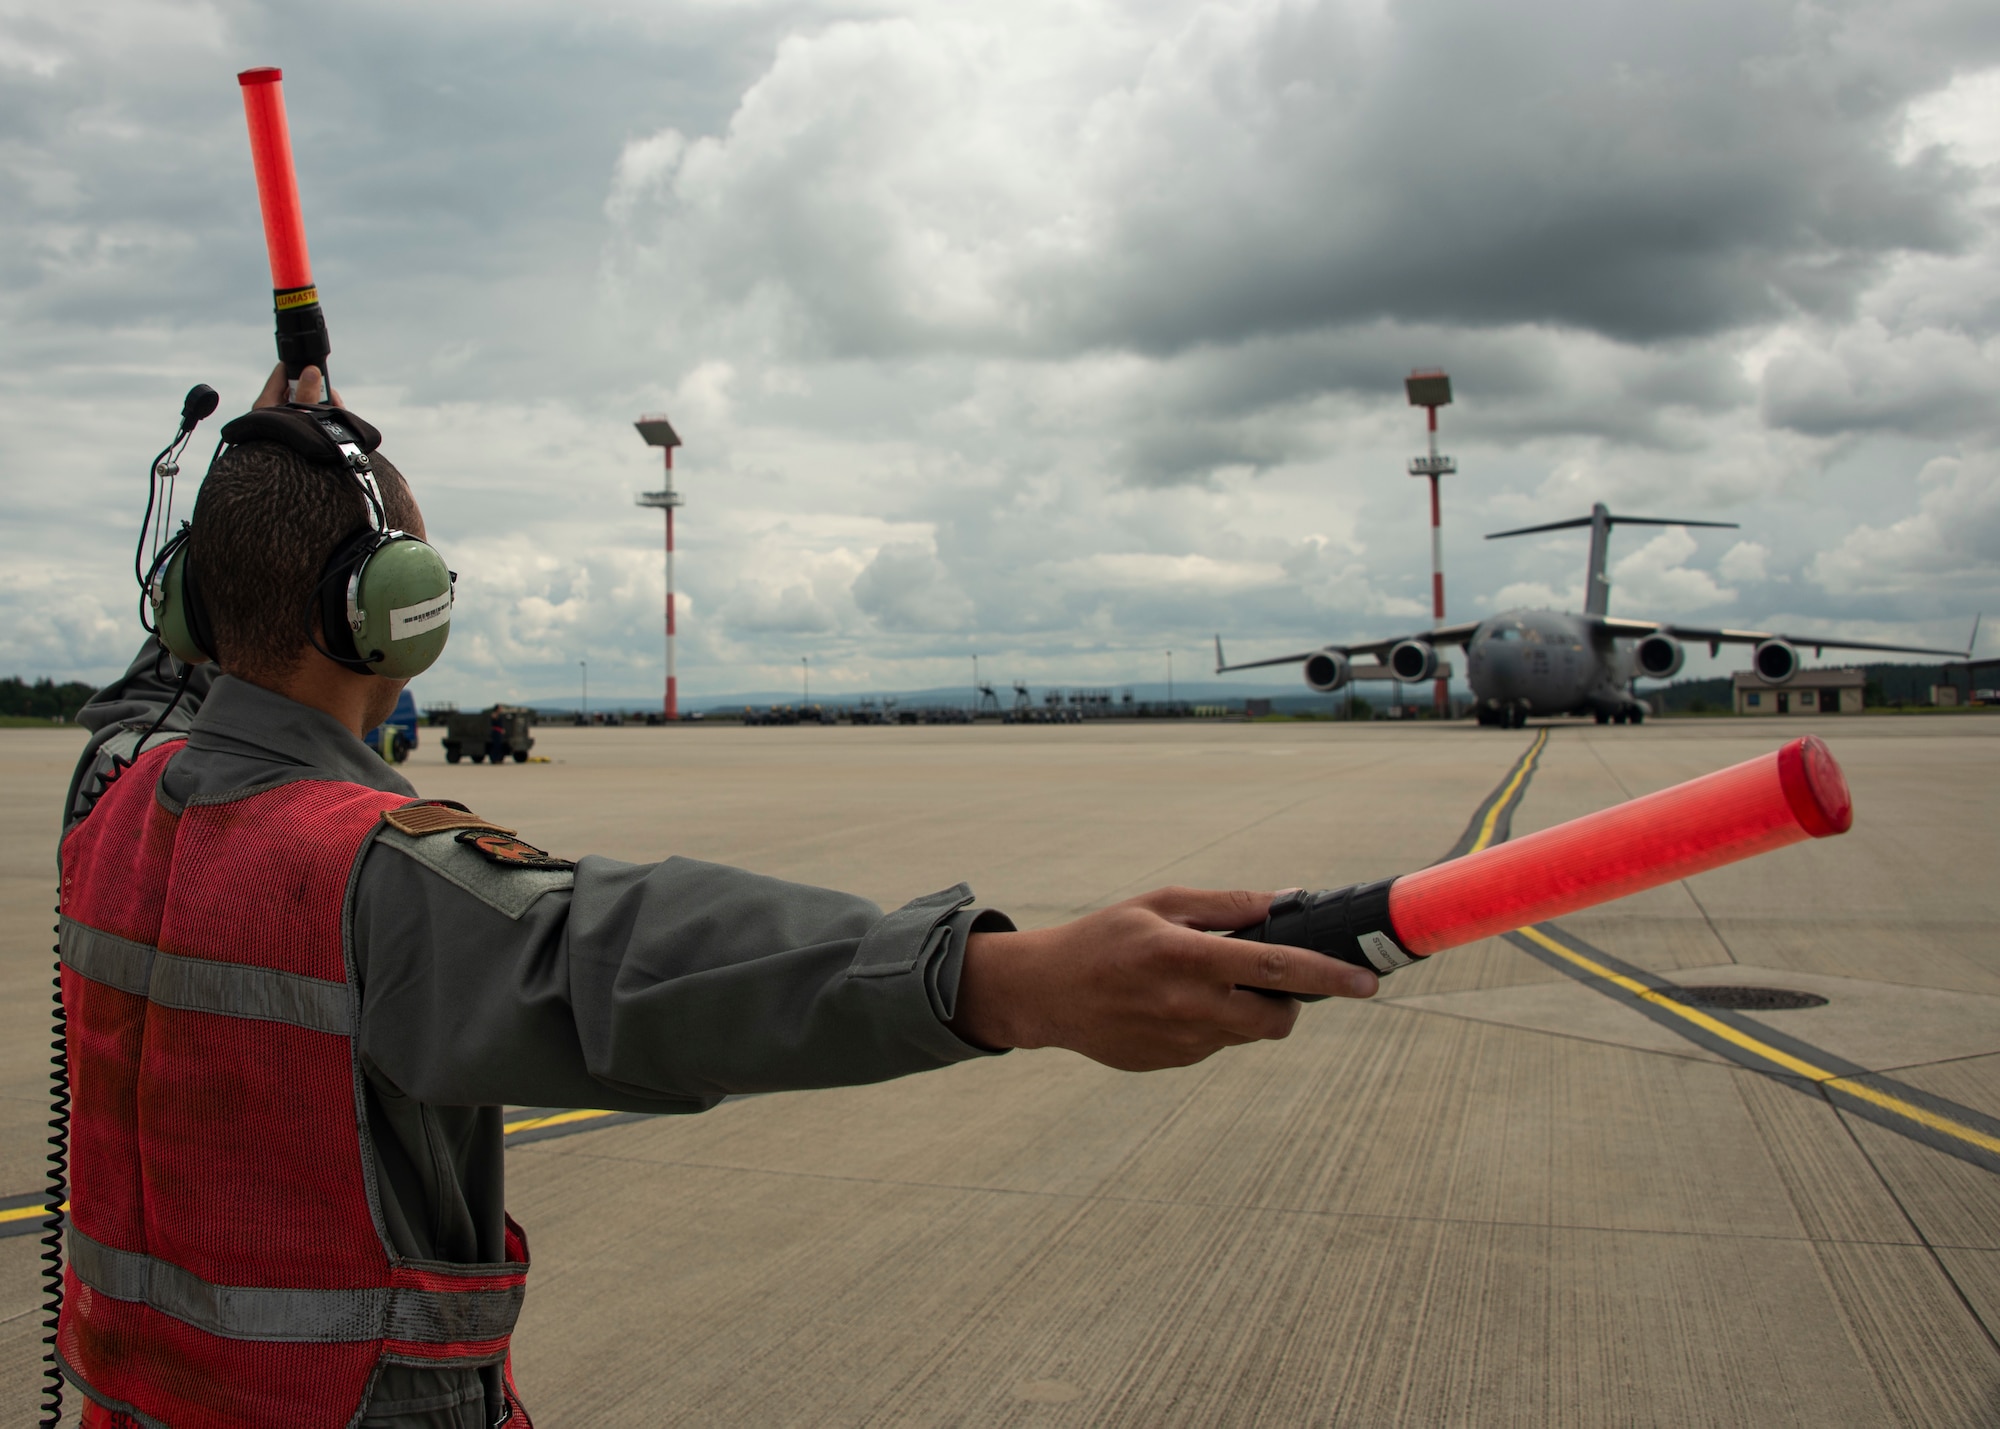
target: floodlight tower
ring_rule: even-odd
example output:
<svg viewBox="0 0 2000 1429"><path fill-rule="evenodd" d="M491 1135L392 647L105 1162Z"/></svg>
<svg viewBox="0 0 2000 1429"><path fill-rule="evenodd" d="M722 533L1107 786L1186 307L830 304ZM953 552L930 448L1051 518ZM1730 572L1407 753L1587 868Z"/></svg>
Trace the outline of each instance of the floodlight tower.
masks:
<svg viewBox="0 0 2000 1429"><path fill-rule="evenodd" d="M1433 576L1434 620L1441 626L1446 614L1441 542L1441 514L1439 476L1457 471L1453 458L1439 455L1437 441L1438 407L1452 403L1450 379L1442 369L1417 369L1406 380L1406 392L1410 405L1427 408L1428 455L1411 459L1407 468L1412 476L1428 476L1430 484L1431 537ZM1434 708L1439 719L1449 716L1448 680L1441 675L1434 683Z"/></svg>
<svg viewBox="0 0 2000 1429"><path fill-rule="evenodd" d="M663 449L665 478L663 490L641 493L634 499L638 506L662 509L665 514L665 634L666 668L663 713L669 723L676 721L678 716L675 652L676 621L674 575L674 512L684 501L674 487L673 450L682 443L664 414L643 415L634 424L646 444Z"/></svg>

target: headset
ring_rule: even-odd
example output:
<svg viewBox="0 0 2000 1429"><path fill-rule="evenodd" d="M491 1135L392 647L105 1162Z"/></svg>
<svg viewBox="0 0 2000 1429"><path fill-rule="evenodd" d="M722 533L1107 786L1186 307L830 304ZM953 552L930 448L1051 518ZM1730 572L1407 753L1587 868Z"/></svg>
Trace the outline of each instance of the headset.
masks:
<svg viewBox="0 0 2000 1429"><path fill-rule="evenodd" d="M345 472L357 482L365 501L368 523L349 534L334 548L302 613L307 640L323 655L349 671L408 680L437 661L449 635L456 576L427 541L390 526L370 456L380 445L380 431L356 415L336 406L287 404L250 411L224 425L216 451L257 441L280 444L316 464ZM169 521L176 462L198 422L219 402L212 389L197 385L184 404L179 434L153 463L148 505L134 570L144 555L148 527L153 531L155 554L141 581L146 597L141 620L173 656L189 667L214 660L217 642L189 553L193 526L185 521L171 539L159 540ZM152 517L164 482L158 523Z"/></svg>

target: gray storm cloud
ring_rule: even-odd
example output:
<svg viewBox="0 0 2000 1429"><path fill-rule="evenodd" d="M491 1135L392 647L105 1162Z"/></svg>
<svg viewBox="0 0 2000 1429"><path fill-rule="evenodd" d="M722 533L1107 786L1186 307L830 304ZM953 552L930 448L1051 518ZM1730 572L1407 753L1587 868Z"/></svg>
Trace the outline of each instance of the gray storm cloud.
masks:
<svg viewBox="0 0 2000 1429"><path fill-rule="evenodd" d="M2000 15L1980 3L1591 5L1229 3L809 6L335 7L307 47L278 6L165 0L0 15L0 369L9 496L0 663L28 673L108 673L126 653L130 591L117 583L138 470L184 386L201 377L241 403L269 349L264 276L232 72L253 62L285 65L309 225L347 396L381 425L467 578L455 645L429 684L441 698L567 692L579 657L643 693L659 669L659 529L629 499L657 478L628 421L665 405L684 433L684 689L785 688L810 650L816 688L955 680L967 650L997 651L1029 678L1098 683L1148 676L1163 646L1195 646L1214 628L1281 647L1422 623L1428 559L1420 488L1399 473L1422 438L1398 384L1418 364L1453 370L1446 546L1455 613L1573 594L1581 548L1476 541L1478 532L1613 504L1742 521L1743 532L1620 540L1618 608L1794 620L1941 641L2000 590L1990 491L2000 407Z"/></svg>
<svg viewBox="0 0 2000 1429"><path fill-rule="evenodd" d="M1137 44L1125 15L1088 9L1064 32L1066 58L1052 64L1045 29L951 18L843 23L785 43L718 136L660 135L629 148L613 205L633 211L646 191L669 205L656 235L710 298L737 303L776 289L830 351L874 356L936 348L1008 353L1110 347L1160 353L1382 319L1474 325L1553 324L1640 343L1742 328L1797 312L1843 317L1894 253L1954 251L1971 239L1964 169L1936 150L1899 154L1906 103L1948 79L1957 60L1941 23L1932 49L1891 42L1888 11L1823 12L1787 4L1346 6L1275 4L1185 7Z"/></svg>

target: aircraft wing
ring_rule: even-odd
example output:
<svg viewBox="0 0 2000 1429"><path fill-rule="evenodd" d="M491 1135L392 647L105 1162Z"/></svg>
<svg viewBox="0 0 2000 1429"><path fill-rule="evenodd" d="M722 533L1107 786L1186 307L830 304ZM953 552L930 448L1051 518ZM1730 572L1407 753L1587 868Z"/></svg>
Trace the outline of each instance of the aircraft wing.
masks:
<svg viewBox="0 0 2000 1429"><path fill-rule="evenodd" d="M1641 638L1659 632L1690 643L1707 643L1714 655L1722 644L1756 644L1775 639L1800 648L1812 648L1816 656L1826 649L1922 654L1951 658L1967 659L1969 652L1773 632L1698 627L1672 622L1659 622L1599 616L1594 623L1613 638Z"/></svg>
<svg viewBox="0 0 2000 1429"><path fill-rule="evenodd" d="M1218 634L1216 638L1216 661L1215 674L1303 662L1319 652L1320 647L1307 651L1289 655L1233 664L1226 663Z"/></svg>
<svg viewBox="0 0 2000 1429"><path fill-rule="evenodd" d="M1216 673L1220 673L1302 662L1324 650L1332 650L1351 657L1359 656L1380 661L1395 646L1407 640L1421 640L1433 646L1465 645L1479 629L1480 621L1445 626L1375 641L1348 643L1331 642L1306 651L1284 656L1234 664L1226 663L1219 635L1216 639Z"/></svg>

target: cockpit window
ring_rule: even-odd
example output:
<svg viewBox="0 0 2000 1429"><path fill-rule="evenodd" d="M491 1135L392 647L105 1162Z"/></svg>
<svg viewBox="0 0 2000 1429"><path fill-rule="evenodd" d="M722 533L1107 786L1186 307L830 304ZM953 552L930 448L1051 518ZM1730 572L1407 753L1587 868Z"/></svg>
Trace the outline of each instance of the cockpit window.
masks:
<svg viewBox="0 0 2000 1429"><path fill-rule="evenodd" d="M1522 631L1519 626L1511 624L1499 627L1492 632L1490 638L1496 640L1506 642L1518 642L1522 640Z"/></svg>

